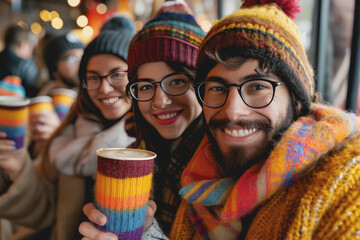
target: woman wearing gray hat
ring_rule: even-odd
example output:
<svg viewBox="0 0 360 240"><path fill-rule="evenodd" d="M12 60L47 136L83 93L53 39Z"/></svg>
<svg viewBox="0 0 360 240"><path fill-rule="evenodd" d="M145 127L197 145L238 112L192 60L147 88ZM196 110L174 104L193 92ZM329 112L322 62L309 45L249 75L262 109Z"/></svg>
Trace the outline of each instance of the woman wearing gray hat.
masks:
<svg viewBox="0 0 360 240"><path fill-rule="evenodd" d="M126 147L136 140L124 127L133 114L128 112L132 104L125 91L128 82L127 73L127 54L132 35L128 30L104 31L86 47L80 64L79 75L81 82L78 97L66 118L50 139L40 161L34 165L26 155L24 149L13 151L9 140L0 139L0 181L0 193L0 217L9 219L15 223L39 230L42 230L36 239L73 239L77 237L77 228L81 218L82 207L86 201L92 200L93 178L96 173L96 157L95 150L102 147ZM4 137L0 131L0 137Z"/></svg>

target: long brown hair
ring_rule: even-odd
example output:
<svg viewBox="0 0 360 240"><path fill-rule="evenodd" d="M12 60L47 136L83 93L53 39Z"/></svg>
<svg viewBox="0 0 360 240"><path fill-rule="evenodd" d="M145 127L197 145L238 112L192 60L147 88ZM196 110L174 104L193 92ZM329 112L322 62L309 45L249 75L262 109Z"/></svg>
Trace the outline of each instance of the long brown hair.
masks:
<svg viewBox="0 0 360 240"><path fill-rule="evenodd" d="M103 124L106 129L114 125L120 119L114 120L109 120L105 118L99 109L95 107L88 94L87 89L83 88L80 83L78 95L75 101L66 117L62 122L58 128L56 129L47 142L43 152L41 156L41 161L39 164L39 173L51 182L54 181L57 175L57 171L53 165L50 161L50 147L56 137L60 135L63 130L69 125L75 123L76 119L80 116L87 120L97 122ZM86 149L79 149L79 153L80 153ZM91 138L89 142L90 143L93 138ZM78 159L79 162L82 159Z"/></svg>

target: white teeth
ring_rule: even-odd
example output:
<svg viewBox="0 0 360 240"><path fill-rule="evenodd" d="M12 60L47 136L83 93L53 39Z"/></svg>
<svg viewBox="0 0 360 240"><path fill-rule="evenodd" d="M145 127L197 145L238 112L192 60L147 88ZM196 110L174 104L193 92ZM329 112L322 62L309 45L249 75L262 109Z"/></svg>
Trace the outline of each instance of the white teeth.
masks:
<svg viewBox="0 0 360 240"><path fill-rule="evenodd" d="M115 102L119 99L119 97L115 97L113 98L100 100L104 103L107 104L111 104Z"/></svg>
<svg viewBox="0 0 360 240"><path fill-rule="evenodd" d="M234 137L243 137L251 134L255 132L256 131L258 130L254 128L252 129L248 129L242 130L244 129L238 130L232 130L225 128L224 130L226 134L230 135Z"/></svg>
<svg viewBox="0 0 360 240"><path fill-rule="evenodd" d="M178 115L178 113L170 113L172 114L157 115L158 118L162 120L164 120L172 118Z"/></svg>

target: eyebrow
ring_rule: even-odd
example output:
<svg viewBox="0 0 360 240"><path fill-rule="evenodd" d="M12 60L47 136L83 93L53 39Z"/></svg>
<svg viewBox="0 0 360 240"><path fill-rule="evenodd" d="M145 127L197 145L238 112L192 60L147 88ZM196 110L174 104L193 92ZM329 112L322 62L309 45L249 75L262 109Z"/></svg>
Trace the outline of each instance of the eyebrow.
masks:
<svg viewBox="0 0 360 240"><path fill-rule="evenodd" d="M248 80L260 78L274 77L273 76L271 73L267 73L258 68L254 69L255 73L248 75L244 77L238 79L239 82L244 82ZM206 80L213 80L223 82L225 83L226 81L226 79L220 76L212 76L205 79Z"/></svg>
<svg viewBox="0 0 360 240"><path fill-rule="evenodd" d="M112 69L111 69L107 72L110 73L118 71L127 72L128 68L124 66L119 66L121 67L116 67ZM95 70L87 70L86 73L91 73L100 75L99 74L96 70Z"/></svg>

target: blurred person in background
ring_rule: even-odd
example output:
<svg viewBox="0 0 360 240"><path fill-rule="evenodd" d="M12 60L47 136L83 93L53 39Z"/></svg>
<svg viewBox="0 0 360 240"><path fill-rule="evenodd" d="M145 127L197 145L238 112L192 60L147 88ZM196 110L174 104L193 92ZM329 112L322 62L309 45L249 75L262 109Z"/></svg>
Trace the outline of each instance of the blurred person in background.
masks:
<svg viewBox="0 0 360 240"><path fill-rule="evenodd" d="M77 90L80 81L78 75L79 66L81 58L83 54L84 49L84 45L76 35L72 33L68 33L60 36L53 37L47 44L44 49L44 60L47 67L50 79L41 89L38 95L50 95L52 90L56 88L67 88Z"/></svg>
<svg viewBox="0 0 360 240"><path fill-rule="evenodd" d="M33 52L35 47L37 46L38 40L37 36L33 34L30 30L26 30L21 27L17 25L10 25L6 30L4 36L4 40L5 46L4 50L0 54L0 79L3 79L7 76L12 75L20 77L26 92L26 96L31 97L36 96L39 90L36 86L36 83L38 75L38 70L36 65L33 59Z"/></svg>
<svg viewBox="0 0 360 240"><path fill-rule="evenodd" d="M68 33L64 35L54 37L50 40L48 42L44 50L44 60L46 64L50 78L48 82L40 89L39 96L47 95L51 97L51 91L57 88L65 88L72 89L77 91L80 84L78 73L80 61L84 51L84 45L77 36L71 33ZM29 147L29 152L32 158L36 158L44 148L48 139L60 124L60 120L54 111L46 111L33 114L29 122L29 129L31 132L31 141Z"/></svg>
<svg viewBox="0 0 360 240"><path fill-rule="evenodd" d="M13 142L5 139L0 139L0 217L10 220L14 223L34 229L30 239L54 239L59 240L80 239L77 232L77 228L82 217L82 207L88 201L93 201L93 180L96 175L96 150L103 147L127 147L136 139L129 134L133 125L130 120L132 115L129 111L131 107L131 100L126 94L127 74L128 66L126 62L129 45L133 35L125 29L103 32L88 44L80 61L79 77L82 81L78 96L71 110L65 119L49 140L42 156L34 164L31 160L24 149L13 151ZM22 228L12 239L24 239ZM125 124L130 121L130 129L126 128ZM0 132L0 138L5 138L4 133Z"/></svg>

